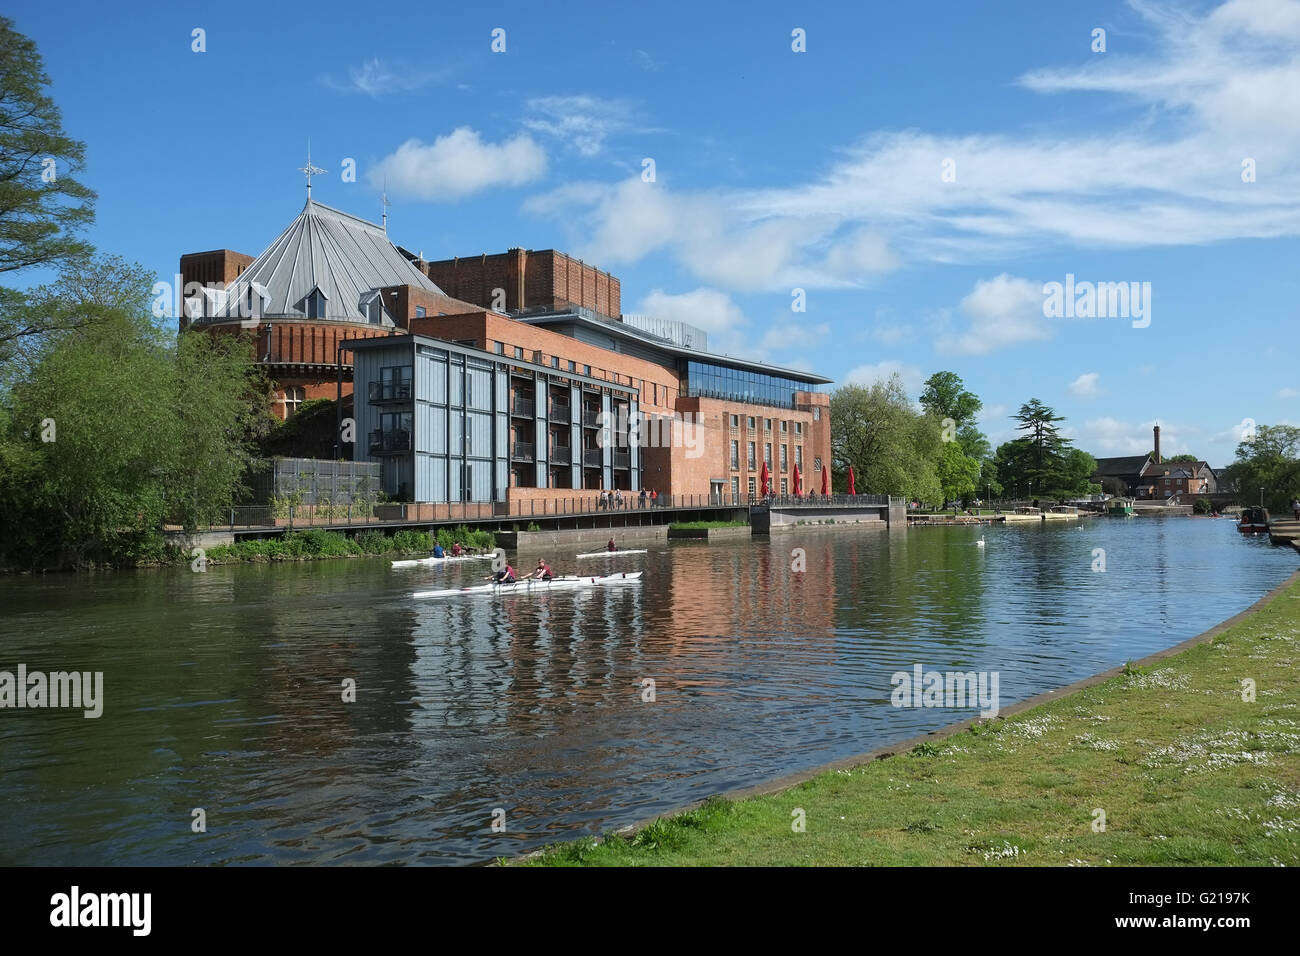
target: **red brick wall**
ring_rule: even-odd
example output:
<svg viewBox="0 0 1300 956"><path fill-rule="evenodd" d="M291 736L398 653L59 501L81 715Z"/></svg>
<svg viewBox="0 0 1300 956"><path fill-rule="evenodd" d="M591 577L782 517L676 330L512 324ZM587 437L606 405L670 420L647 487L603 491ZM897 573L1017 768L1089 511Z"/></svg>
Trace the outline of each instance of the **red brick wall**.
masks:
<svg viewBox="0 0 1300 956"><path fill-rule="evenodd" d="M490 310L496 307L491 295L494 289L501 288L505 293L504 311L515 312L534 307L562 308L571 302L615 318L621 314L620 281L611 275L554 250L527 251L513 248L505 253L436 261L425 263L425 273L448 295Z"/></svg>

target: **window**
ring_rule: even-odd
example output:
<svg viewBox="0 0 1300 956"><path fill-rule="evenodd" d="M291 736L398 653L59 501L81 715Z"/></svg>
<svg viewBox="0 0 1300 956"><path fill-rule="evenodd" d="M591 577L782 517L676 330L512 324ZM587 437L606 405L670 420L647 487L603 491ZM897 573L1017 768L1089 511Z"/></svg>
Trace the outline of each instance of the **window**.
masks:
<svg viewBox="0 0 1300 956"><path fill-rule="evenodd" d="M756 496L757 487L755 478L751 477L748 480L748 494L751 499Z"/></svg>
<svg viewBox="0 0 1300 956"><path fill-rule="evenodd" d="M569 360L567 364L568 371L572 372L576 371L576 362L573 360Z"/></svg>
<svg viewBox="0 0 1300 956"><path fill-rule="evenodd" d="M748 469L752 471L756 468L756 446L755 442L751 441L748 444L748 455L747 459L748 465Z"/></svg>
<svg viewBox="0 0 1300 956"><path fill-rule="evenodd" d="M820 421L820 407L813 407L813 417L814 421Z"/></svg>
<svg viewBox="0 0 1300 956"><path fill-rule="evenodd" d="M659 403L658 391L658 387L657 383L652 384L653 404L658 405Z"/></svg>
<svg viewBox="0 0 1300 956"><path fill-rule="evenodd" d="M802 435L802 422L795 422L795 435Z"/></svg>
<svg viewBox="0 0 1300 956"><path fill-rule="evenodd" d="M305 389L302 387L288 387L284 391L281 401L284 419L291 417L305 400Z"/></svg>
<svg viewBox="0 0 1300 956"><path fill-rule="evenodd" d="M788 430L788 422L785 420L781 420L780 425L780 431L785 434Z"/></svg>
<svg viewBox="0 0 1300 956"><path fill-rule="evenodd" d="M769 418L765 420L765 430L770 432L772 429L772 420L773 419Z"/></svg>
<svg viewBox="0 0 1300 956"><path fill-rule="evenodd" d="M426 317L426 311L425 307L421 306L416 306L415 311L415 318L421 318Z"/></svg>
<svg viewBox="0 0 1300 956"><path fill-rule="evenodd" d="M764 450L764 460L770 470L772 461L772 443L765 443Z"/></svg>
<svg viewBox="0 0 1300 956"><path fill-rule="evenodd" d="M752 431L755 429L756 420L754 416L749 416L747 422L748 429Z"/></svg>
<svg viewBox="0 0 1300 956"><path fill-rule="evenodd" d="M324 294L317 286L306 298L305 303L306 307L305 310L308 318L324 318L326 313L326 299Z"/></svg>
<svg viewBox="0 0 1300 956"><path fill-rule="evenodd" d="M802 454L802 446L795 446L795 462L796 466L802 469L804 464Z"/></svg>
<svg viewBox="0 0 1300 956"><path fill-rule="evenodd" d="M557 369L560 368L560 364L561 360L558 356L551 356L551 363L552 367Z"/></svg>
<svg viewBox="0 0 1300 956"><path fill-rule="evenodd" d="M730 427L734 429L739 428L739 416L734 414L730 416Z"/></svg>
<svg viewBox="0 0 1300 956"><path fill-rule="evenodd" d="M517 359L522 360L524 356L524 351L522 347L516 346L514 349L514 357Z"/></svg>
<svg viewBox="0 0 1300 956"><path fill-rule="evenodd" d="M785 472L788 470L787 465L787 445L783 444L780 447L780 468L781 472Z"/></svg>
<svg viewBox="0 0 1300 956"><path fill-rule="evenodd" d="M381 386L380 398L385 399L406 399L412 396L412 367L408 366L382 367L380 376Z"/></svg>
<svg viewBox="0 0 1300 956"><path fill-rule="evenodd" d="M782 496L788 495L788 479L782 478L780 482L780 492Z"/></svg>
<svg viewBox="0 0 1300 956"><path fill-rule="evenodd" d="M505 348L504 342L497 341L495 344L495 350L496 354L504 354Z"/></svg>
<svg viewBox="0 0 1300 956"><path fill-rule="evenodd" d="M730 445L730 468L737 471L739 467L739 444L737 440L731 440Z"/></svg>
<svg viewBox="0 0 1300 956"><path fill-rule="evenodd" d="M732 477L731 482L731 493L735 501L739 496L739 477Z"/></svg>
<svg viewBox="0 0 1300 956"><path fill-rule="evenodd" d="M591 367L588 363L583 366L583 374L587 376L591 376Z"/></svg>

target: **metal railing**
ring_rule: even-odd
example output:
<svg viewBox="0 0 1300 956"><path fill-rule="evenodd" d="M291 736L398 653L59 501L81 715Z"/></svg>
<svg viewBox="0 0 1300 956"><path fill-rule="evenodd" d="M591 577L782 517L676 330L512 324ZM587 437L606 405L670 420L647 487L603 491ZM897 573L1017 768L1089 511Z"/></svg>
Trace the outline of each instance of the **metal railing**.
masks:
<svg viewBox="0 0 1300 956"><path fill-rule="evenodd" d="M583 454L583 461L584 467L602 467L603 461L603 452L599 449L584 449Z"/></svg>
<svg viewBox="0 0 1300 956"><path fill-rule="evenodd" d="M409 452L412 446L411 439L411 432L406 430L387 431L376 430L369 432L368 441L369 454L389 454Z"/></svg>
<svg viewBox="0 0 1300 956"><path fill-rule="evenodd" d="M515 398L512 402L511 409L511 413L516 416L527 417L533 417L535 410L534 402L530 399L522 398Z"/></svg>
<svg viewBox="0 0 1300 956"><path fill-rule="evenodd" d="M515 441L511 453L511 460L518 461L531 462L535 460L535 445L532 443Z"/></svg>
<svg viewBox="0 0 1300 956"><path fill-rule="evenodd" d="M553 445L549 451L549 459L552 464L559 465L569 465L572 460L572 451L571 446L563 445Z"/></svg>
<svg viewBox="0 0 1300 956"><path fill-rule="evenodd" d="M828 507L845 508L880 506L889 506L891 496L875 494L839 494L823 495L813 492L798 494L772 494L765 497L759 495L751 496L748 502L752 505L766 505L772 508L780 509L806 507L824 508Z"/></svg>
<svg viewBox="0 0 1300 956"><path fill-rule="evenodd" d="M563 419L568 420L571 409L570 405L566 403L551 401L549 405L549 417L553 419Z"/></svg>
<svg viewBox="0 0 1300 956"><path fill-rule="evenodd" d="M555 516L593 516L624 512L659 510L688 510L718 508L745 508L756 502L747 495L718 494L641 496L639 491L623 490L621 497L589 491L561 498L540 498L503 502L380 503L344 505L300 505L275 509L265 506L240 506L230 509L206 524L200 524L198 530L253 528L287 528L377 526L467 520L500 520Z"/></svg>
<svg viewBox="0 0 1300 956"><path fill-rule="evenodd" d="M630 452L622 452L615 450L612 454L612 463L614 468L626 469L630 467Z"/></svg>
<svg viewBox="0 0 1300 956"><path fill-rule="evenodd" d="M592 411L584 408L582 415L582 425L589 427L599 427L601 412L597 411Z"/></svg>
<svg viewBox="0 0 1300 956"><path fill-rule="evenodd" d="M368 384L368 400L373 403L410 400L413 396L413 390L411 382L385 383L373 381Z"/></svg>

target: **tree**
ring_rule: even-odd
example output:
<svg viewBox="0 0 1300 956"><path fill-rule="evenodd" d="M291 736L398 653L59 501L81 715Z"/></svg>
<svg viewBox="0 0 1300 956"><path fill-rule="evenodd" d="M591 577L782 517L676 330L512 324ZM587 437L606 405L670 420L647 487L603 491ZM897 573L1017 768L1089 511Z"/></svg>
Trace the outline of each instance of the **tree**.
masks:
<svg viewBox="0 0 1300 956"><path fill-rule="evenodd" d="M979 462L966 455L955 441L944 444L942 455L937 465L937 473L945 502L953 500L966 500L974 495L981 470Z"/></svg>
<svg viewBox="0 0 1300 956"><path fill-rule="evenodd" d="M84 165L84 144L65 135L59 109L45 91L50 82L34 42L14 29L12 20L0 16L0 274L38 266L55 266L90 254L91 249L77 234L92 222L95 193L75 178ZM23 302L12 290L0 290L0 346L33 331L33 327L11 317L10 310ZM36 331L42 328L37 315Z"/></svg>
<svg viewBox="0 0 1300 956"><path fill-rule="evenodd" d="M148 277L136 288L101 293L96 301L40 293L59 311L96 308L96 322L34 336L0 394L0 523L7 531L0 541L0 563L34 569L77 567L98 563L126 564L163 554L163 524L170 522L192 527L238 500L266 393L246 344L235 338L216 338L200 332L176 335L158 324L140 303L148 301ZM91 278L75 274L76 270L110 271L112 263L96 260L70 264L53 288L72 290L93 287ZM125 274L145 274L130 266Z"/></svg>
<svg viewBox="0 0 1300 956"><path fill-rule="evenodd" d="M1162 456L1162 463L1192 463L1200 461L1194 454L1182 453L1173 456L1167 457ZM1153 449L1148 452L1148 456L1154 460L1155 456L1155 450Z"/></svg>
<svg viewBox="0 0 1300 956"><path fill-rule="evenodd" d="M925 410L940 420L947 418L952 419L958 428L973 422L976 415L982 407L982 402L977 396L965 389L962 379L951 371L940 371L931 375L924 384L923 390L920 396L920 403Z"/></svg>
<svg viewBox="0 0 1300 956"><path fill-rule="evenodd" d="M1023 437L1031 443L1033 463L1031 476L1040 487L1055 468L1069 443L1059 435L1057 423L1065 420L1063 416L1059 416L1050 408L1035 398L1022 405L1018 413L1010 417L1019 423L1016 429L1025 433Z"/></svg>
<svg viewBox="0 0 1300 956"><path fill-rule="evenodd" d="M887 382L877 382L870 386L848 385L836 390L831 397L832 456L836 485L841 484L849 466L853 465L857 490L862 493L892 494L933 501L941 495L935 464L942 452L938 425L931 416L916 414L898 376L894 375Z"/></svg>
<svg viewBox="0 0 1300 956"><path fill-rule="evenodd" d="M1270 426L1262 425L1257 427L1254 439L1240 442L1236 449L1236 460L1220 475L1223 483L1237 488L1241 504L1253 504L1259 501L1260 489L1264 489L1265 504L1275 510L1285 510L1293 498L1300 494L1300 428L1287 425Z"/></svg>

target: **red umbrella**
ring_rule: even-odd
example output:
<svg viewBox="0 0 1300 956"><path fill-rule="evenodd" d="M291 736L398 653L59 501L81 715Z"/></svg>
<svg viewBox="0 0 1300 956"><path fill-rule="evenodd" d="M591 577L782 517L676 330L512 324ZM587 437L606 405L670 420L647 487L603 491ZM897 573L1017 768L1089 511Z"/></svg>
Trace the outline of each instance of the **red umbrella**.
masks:
<svg viewBox="0 0 1300 956"><path fill-rule="evenodd" d="M801 475L797 464L793 466L793 475L794 491L795 495L800 495L802 492Z"/></svg>
<svg viewBox="0 0 1300 956"><path fill-rule="evenodd" d="M770 480L768 466L766 461L764 461L760 472L761 494L765 498L769 492L769 482Z"/></svg>
<svg viewBox="0 0 1300 956"><path fill-rule="evenodd" d="M830 493L829 469L823 466L822 473L822 479L821 494L828 497Z"/></svg>
<svg viewBox="0 0 1300 956"><path fill-rule="evenodd" d="M856 495L854 470L851 464L848 470L848 495Z"/></svg>

